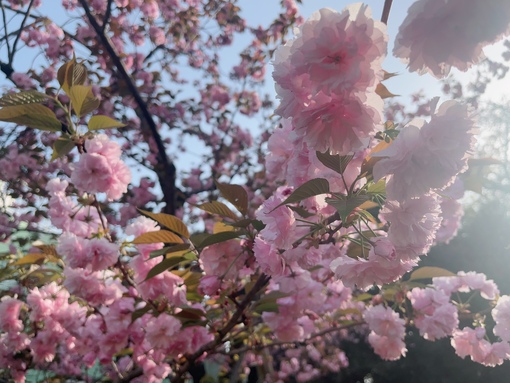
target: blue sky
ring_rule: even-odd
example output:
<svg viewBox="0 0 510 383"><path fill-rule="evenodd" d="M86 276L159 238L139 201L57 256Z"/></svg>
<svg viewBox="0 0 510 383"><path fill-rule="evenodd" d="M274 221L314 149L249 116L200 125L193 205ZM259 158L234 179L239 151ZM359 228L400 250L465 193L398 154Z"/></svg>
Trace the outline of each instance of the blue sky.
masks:
<svg viewBox="0 0 510 383"><path fill-rule="evenodd" d="M386 84L393 93L405 96L422 89L431 97L441 94L440 83L434 78L428 74L421 76L407 72L405 65L391 55L394 39L400 26L406 15L408 9L415 0L399 0L393 2L388 24L389 44L389 53L384 64L384 69L390 72L396 72L401 75L391 79ZM267 25L275 16L280 9L279 0L240 0L239 4L242 10L242 16L246 18L249 25ZM329 7L340 11L352 2L345 0L303 0L303 4L299 4L300 12L306 19L315 11L324 7ZM42 6L39 10L41 14L48 16L59 24L70 19L58 0L44 0ZM510 75L504 81L491 87L490 92L495 99L499 100L505 96L510 98ZM384 0L367 0L363 2L370 6L374 18L380 19L382 11ZM29 68L32 60L25 56L21 59L20 55L16 61L16 69L21 71ZM489 47L486 50L491 58L501 53L501 47ZM242 38L235 41L232 52L239 50L247 40L243 42ZM456 76L466 80L470 78L470 73L466 74L453 71ZM273 92L270 76L269 78L267 92ZM237 57L232 56L232 59L237 61Z"/></svg>
<svg viewBox="0 0 510 383"><path fill-rule="evenodd" d="M441 83L430 75L426 74L422 76L407 72L405 65L391 55L394 39L401 24L414 0L394 0L388 23L389 45L389 53L382 67L389 72L395 72L400 75L390 79L385 84L392 93L402 96L398 99L402 102L410 102L409 95L420 90L424 90L427 96L432 97L441 95ZM239 5L242 10L242 16L246 18L249 25L259 25L267 26L281 9L278 0L239 0ZM303 4L299 5L302 16L307 18L315 11L324 7L329 7L340 11L352 2L345 0L303 0ZM44 0L42 6L37 12L48 16L60 25L69 21L69 16L63 9L59 0ZM228 68L238 63L239 59L237 53L247 45L252 37L247 34L236 38L232 47L222 52L223 68ZM494 99L500 100L506 97L510 98L510 75L504 81L490 87L490 93ZM17 58L15 64L16 71L24 71L33 64L34 54L32 50L24 49ZM380 19L382 11L384 0L368 0L364 2L370 6L374 18ZM263 91L275 96L273 83L271 77L272 66L268 70L267 82ZM486 50L496 56L502 49L497 47ZM6 85L10 87L11 83L6 83L1 75L0 85ZM85 51L78 49L76 55L81 58ZM37 57L38 63L45 63L41 55ZM470 74L464 74L460 76L466 80L470 78ZM73 30L72 26L68 24L66 29Z"/></svg>

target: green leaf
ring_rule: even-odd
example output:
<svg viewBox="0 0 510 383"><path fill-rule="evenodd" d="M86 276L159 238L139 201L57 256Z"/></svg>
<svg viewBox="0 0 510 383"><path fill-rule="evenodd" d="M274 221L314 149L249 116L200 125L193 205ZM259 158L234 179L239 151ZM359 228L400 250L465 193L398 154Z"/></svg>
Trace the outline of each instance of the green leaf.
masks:
<svg viewBox="0 0 510 383"><path fill-rule="evenodd" d="M42 244L40 245L36 245L35 247L39 249L43 253L54 258L59 259L60 257L57 252L56 250L56 246L54 245L50 245Z"/></svg>
<svg viewBox="0 0 510 383"><path fill-rule="evenodd" d="M151 306L147 304L147 305L140 309L135 310L132 314L131 317L131 322L133 322L137 319L141 317L145 314L149 312L151 310Z"/></svg>
<svg viewBox="0 0 510 383"><path fill-rule="evenodd" d="M195 321L203 319L205 317L205 313L200 309L193 308L189 307L183 307L180 309L182 310L177 313L173 314L173 316L182 321L187 321L191 320Z"/></svg>
<svg viewBox="0 0 510 383"><path fill-rule="evenodd" d="M228 226L240 228L246 228L251 224L253 224L255 220L251 219L243 219L236 222L230 222L229 221Z"/></svg>
<svg viewBox="0 0 510 383"><path fill-rule="evenodd" d="M252 225L255 229L259 231L263 230L266 226L262 221L258 220L253 220Z"/></svg>
<svg viewBox="0 0 510 383"><path fill-rule="evenodd" d="M190 240L193 244L197 249L200 244L202 242L212 234L206 233L194 233L194 234L190 236Z"/></svg>
<svg viewBox="0 0 510 383"><path fill-rule="evenodd" d="M178 234L187 239L189 239L190 235L188 230L185 224L178 218L174 216L169 214L159 213L154 213L144 210L138 209L139 212L157 222L162 226Z"/></svg>
<svg viewBox="0 0 510 383"><path fill-rule="evenodd" d="M161 230L157 231L147 232L142 234L136 238L131 242L134 244L143 244L162 243L160 242L167 243L183 243L183 240L175 234L167 230Z"/></svg>
<svg viewBox="0 0 510 383"><path fill-rule="evenodd" d="M125 124L107 116L101 115L96 115L91 117L88 123L88 127L89 131L93 131L97 130L115 128L125 127Z"/></svg>
<svg viewBox="0 0 510 383"><path fill-rule="evenodd" d="M38 129L50 131L57 131L61 130L62 124L56 117L56 116L52 110L40 104L35 103L31 104L5 107L0 110L0 121L10 122Z"/></svg>
<svg viewBox="0 0 510 383"><path fill-rule="evenodd" d="M52 155L51 160L52 161L58 158L62 157L66 155L76 146L75 142L65 137L60 137L54 142L53 147L53 151Z"/></svg>
<svg viewBox="0 0 510 383"><path fill-rule="evenodd" d="M253 310L258 313L267 312L278 312L278 307L277 300L286 297L290 295L279 291L272 291L261 298L256 304Z"/></svg>
<svg viewBox="0 0 510 383"><path fill-rule="evenodd" d="M146 277L145 280L148 280L168 270L178 265L182 262L187 261L187 259L181 256L176 256L174 257L166 258L156 265L148 272Z"/></svg>
<svg viewBox="0 0 510 383"><path fill-rule="evenodd" d="M358 211L358 214L363 217L367 220L375 224L377 224L377 220L376 219L369 211L362 209L363 204L359 206L361 210Z"/></svg>
<svg viewBox="0 0 510 383"><path fill-rule="evenodd" d="M198 286L201 279L203 275L201 272L197 272L191 271L188 269L186 274L182 276L184 278L184 282L186 286L188 291L195 291Z"/></svg>
<svg viewBox="0 0 510 383"><path fill-rule="evenodd" d="M198 260L196 253L192 251L190 251L183 254L183 256L184 258L190 261L194 261Z"/></svg>
<svg viewBox="0 0 510 383"><path fill-rule="evenodd" d="M366 293L362 293L352 299L355 301L368 301L372 300L373 296L372 294Z"/></svg>
<svg viewBox="0 0 510 383"><path fill-rule="evenodd" d="M23 278L22 283L25 286L29 288L38 287L50 282L54 281L62 277L60 275L57 271L50 269L44 269L40 268L28 274Z"/></svg>
<svg viewBox="0 0 510 383"><path fill-rule="evenodd" d="M434 277L446 277L457 276L453 272L439 267L432 267L426 266L428 267L422 267L415 270L410 276L409 281L417 280L422 279L430 279Z"/></svg>
<svg viewBox="0 0 510 383"><path fill-rule="evenodd" d="M92 86L75 85L70 88L69 96L71 100L72 106L77 116L80 117L89 113L96 109L99 105L99 102L92 92Z"/></svg>
<svg viewBox="0 0 510 383"><path fill-rule="evenodd" d="M63 90L69 95L71 87L78 85L83 85L86 81L88 76L88 72L86 67L82 63L78 63L74 57L72 60L64 64L58 69L57 74L57 79Z"/></svg>
<svg viewBox="0 0 510 383"><path fill-rule="evenodd" d="M360 174L370 176L371 179L371 175L374 165L382 158L378 157L372 157L372 155L387 148L391 143L392 142L381 141L373 148L370 154L366 157L362 163L361 168Z"/></svg>
<svg viewBox="0 0 510 383"><path fill-rule="evenodd" d="M198 207L198 208L207 212L211 214L217 214L224 217L230 218L234 220L237 220L238 218L226 205L218 201L213 201L211 202L204 203L196 206Z"/></svg>
<svg viewBox="0 0 510 383"><path fill-rule="evenodd" d="M232 239L239 238L239 232L230 231L228 232L221 232L214 234L210 235L204 239L198 244L197 245L198 248L204 248L204 247L223 242L227 241Z"/></svg>
<svg viewBox="0 0 510 383"><path fill-rule="evenodd" d="M221 196L234 205L241 214L246 215L248 211L248 195L246 191L242 186L238 185L232 185L218 182L214 182L220 192Z"/></svg>
<svg viewBox="0 0 510 383"><path fill-rule="evenodd" d="M367 192L369 194L383 194L383 196L386 192L386 183L384 178L375 183L372 184L368 187Z"/></svg>
<svg viewBox="0 0 510 383"><path fill-rule="evenodd" d="M86 115L92 112L98 108L100 104L100 101L94 96L87 98L83 104L81 109L81 113L82 115Z"/></svg>
<svg viewBox="0 0 510 383"><path fill-rule="evenodd" d="M354 240L352 238L347 248L347 253L346 251L347 256L354 259L363 258L367 255L371 247L370 244L365 241L361 242L361 240ZM374 236L369 231L368 234L370 235L365 235L367 232L363 233L363 234L369 238ZM363 246L360 244L363 243Z"/></svg>
<svg viewBox="0 0 510 383"><path fill-rule="evenodd" d="M315 215L316 214L312 213L309 212L305 209L299 206L288 206L288 208L292 210L304 218L308 218Z"/></svg>
<svg viewBox="0 0 510 383"><path fill-rule="evenodd" d="M278 304L277 303L273 301L274 302L269 302L259 303L254 307L253 311L260 314L263 312L279 312L278 308L279 308Z"/></svg>
<svg viewBox="0 0 510 383"><path fill-rule="evenodd" d="M274 210L279 207L286 204L299 202L307 198L318 195L330 193L329 186L329 182L325 179L321 178L317 178L308 181L293 191L290 196L275 208Z"/></svg>
<svg viewBox="0 0 510 383"><path fill-rule="evenodd" d="M0 98L0 107L23 105L35 103L39 103L45 101L50 97L45 94L34 90L29 90L27 91L23 91L15 93L9 93Z"/></svg>
<svg viewBox="0 0 510 383"><path fill-rule="evenodd" d="M185 251L189 249L190 245L186 243L182 244L178 244L173 246L165 247L162 249L156 250L151 252L150 254L150 258L152 258L163 255L170 254L172 253Z"/></svg>
<svg viewBox="0 0 510 383"><path fill-rule="evenodd" d="M366 201L369 200L369 196L364 194L359 194L361 195L356 195L348 197L342 196L343 198L338 199L336 198L326 198L326 202L334 207L338 212L343 222L345 222L347 218L352 212L356 208Z"/></svg>
<svg viewBox="0 0 510 383"><path fill-rule="evenodd" d="M12 264L13 265L19 265L42 264L44 260L46 257L46 255L41 253L29 253Z"/></svg>
<svg viewBox="0 0 510 383"><path fill-rule="evenodd" d="M317 151L316 153L317 157L322 164L332 170L340 174L344 173L347 166L354 156L355 155L349 155L343 156L337 155L333 155L327 152L323 153Z"/></svg>
<svg viewBox="0 0 510 383"><path fill-rule="evenodd" d="M187 289L186 294L186 299L191 302L201 303L203 301L204 297L200 294L198 292L192 291L188 291Z"/></svg>

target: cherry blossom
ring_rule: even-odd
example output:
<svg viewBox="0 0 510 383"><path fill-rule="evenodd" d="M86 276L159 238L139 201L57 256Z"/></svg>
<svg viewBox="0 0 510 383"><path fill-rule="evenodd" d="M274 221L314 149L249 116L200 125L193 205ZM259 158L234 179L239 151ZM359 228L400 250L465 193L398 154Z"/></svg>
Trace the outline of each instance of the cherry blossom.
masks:
<svg viewBox="0 0 510 383"><path fill-rule="evenodd" d="M110 200L118 199L121 195L127 191L127 186L131 180L131 175L129 169L120 159L120 146L116 143L108 139L107 135L98 135L94 138L86 141L85 146L86 153L82 154L79 161L74 167L71 179L75 186L82 191L90 193L99 193L104 192Z"/></svg>
<svg viewBox="0 0 510 383"><path fill-rule="evenodd" d="M321 9L304 23L294 0L282 0L280 15L267 27L250 25L235 2L128 0L62 1L63 7L79 21L58 26L42 16L19 28L26 49L39 49L49 65L9 75L18 88L41 90L2 98L2 113L24 112L34 105L3 111L14 103L44 99L46 130L42 133L21 124L34 116L15 117L19 127L0 129L6 147L0 154L1 179L12 206L2 206L2 240L24 221L35 231L51 227L54 241L34 243L25 258L17 257L22 251L11 244L5 273L19 282L5 288L0 304L0 374L21 383L29 370L45 370L67 380L82 379L83 371L94 366L106 379L139 382L184 381L193 367L211 361L220 366L219 380L235 361L239 373L276 369L257 377L267 382L293 380L306 382L349 365L337 342L365 339L383 360L396 360L406 355L405 327L416 327L423 338L432 341L449 336L457 354L487 366L499 365L510 356L508 296L500 297L497 285L483 274L469 271L432 279L431 285L417 285L420 273L403 278L436 243L451 241L459 228L462 211L458 200L463 194L458 175L465 171L474 148L475 121L470 107L454 100L420 106L416 115L429 118L404 124L402 109L390 109L396 122L385 122L382 83L388 75L382 68L388 41L385 24L373 19L367 5L353 4L343 10ZM409 60L410 69L444 76L453 65L464 70L479 60L482 47L508 33L509 7L493 0L483 7L470 0L440 0L442 8L428 0L417 0L399 33L394 53ZM267 60L275 49L273 78L280 103L276 107L255 88L264 81ZM229 68L222 55L242 35L252 36L245 49ZM85 104L98 107L89 114L76 112L77 98L84 89L91 89ZM98 134L91 118L125 127ZM478 312L463 299L478 293L487 307ZM248 120L262 116L264 133L257 138ZM475 328L458 329L460 311ZM485 29L483 20L492 17L497 5L501 16ZM468 39L452 48L445 48L469 29ZM457 23L476 12L481 15L468 26ZM84 62L75 59L74 50L92 53ZM181 153L198 155L181 168ZM298 27L293 38L277 48L294 25ZM426 274L450 275L442 269L424 269ZM10 4L16 10L29 6L26 0ZM454 27L441 42L436 34ZM453 16L453 23L444 23L443 15ZM438 42L430 51L429 36ZM17 62L9 51L9 67ZM495 323L485 319L490 310ZM485 336L491 329L496 339ZM10 70L2 61L2 72ZM272 124L280 125L270 134Z"/></svg>
<svg viewBox="0 0 510 383"><path fill-rule="evenodd" d="M494 334L498 336L503 340L509 342L510 340L510 297L506 295L499 298L497 303L491 313L496 323L494 330Z"/></svg>
<svg viewBox="0 0 510 383"><path fill-rule="evenodd" d="M390 199L403 200L428 193L432 189L442 190L453 183L456 175L467 169L467 160L473 149L474 144L475 124L466 106L452 100L442 104L428 123L422 120L415 120L402 129L396 140L388 148L374 154L375 157L383 157L374 165L374 177L377 181L385 175L392 175L387 182L387 192Z"/></svg>
<svg viewBox="0 0 510 383"><path fill-rule="evenodd" d="M426 339L431 340L435 340L452 334L457 327L459 322L456 308L449 300L449 295L446 295L443 291L430 288L423 289L415 288L407 294L412 305L416 312L414 323L419 330L421 335Z"/></svg>
<svg viewBox="0 0 510 383"><path fill-rule="evenodd" d="M398 313L382 305L368 307L364 312L363 316L371 331L368 338L369 342L379 356L384 359L389 360L396 360L405 355L406 351L404 340L405 334L405 323L403 319L399 317Z"/></svg>
<svg viewBox="0 0 510 383"><path fill-rule="evenodd" d="M396 38L393 53L407 63L410 71L416 71L421 74L428 72L438 78L443 78L448 75L452 66L464 72L484 58L483 48L499 40L510 33L510 5L505 0L489 0L482 3L475 0L464 1L460 0L418 0L409 8L407 16L400 28Z"/></svg>

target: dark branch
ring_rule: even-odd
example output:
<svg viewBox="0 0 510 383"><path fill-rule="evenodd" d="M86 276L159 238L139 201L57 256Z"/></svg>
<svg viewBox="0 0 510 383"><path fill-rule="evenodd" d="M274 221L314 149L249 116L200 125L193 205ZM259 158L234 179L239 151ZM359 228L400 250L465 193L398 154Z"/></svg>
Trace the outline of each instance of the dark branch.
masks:
<svg viewBox="0 0 510 383"><path fill-rule="evenodd" d="M184 375L195 362L199 358L206 352L217 349L215 348L222 344L225 338L234 327L240 323L245 311L263 287L265 286L269 279L268 275L261 274L253 287L239 304L235 312L225 326L219 330L215 339L201 347L198 351L186 357L186 361L177 372L175 378L171 380L174 383L182 383Z"/></svg>
<svg viewBox="0 0 510 383"><path fill-rule="evenodd" d="M157 126L146 104L134 82L128 73L110 39L103 30L89 8L86 0L79 0L80 3L84 10L88 20L105 49L118 73L127 86L131 95L132 95L138 106L138 110L142 118L146 123L147 128L157 147L158 164L156 165L154 170L158 177L163 194L163 198L166 205L164 211L169 214L174 214L176 210L176 190L175 186L176 172L175 166L170 160L167 155L163 141L157 129Z"/></svg>
<svg viewBox="0 0 510 383"><path fill-rule="evenodd" d="M20 27L19 32L16 37L12 47L11 53L8 58L9 60L9 64L12 65L17 44L18 43L20 38L26 22L30 14L30 13L34 0L31 0L29 4L26 12L24 16Z"/></svg>
<svg viewBox="0 0 510 383"><path fill-rule="evenodd" d="M387 25L390 11L392 5L392 1L394 0L385 0L384 6L382 14L381 19L382 22Z"/></svg>
<svg viewBox="0 0 510 383"><path fill-rule="evenodd" d="M5 36L6 44L7 49L8 57L11 57L11 51L9 42L8 38L9 34L7 30L7 22L5 8L3 2L0 2L0 4L2 12L2 20L3 18Z"/></svg>

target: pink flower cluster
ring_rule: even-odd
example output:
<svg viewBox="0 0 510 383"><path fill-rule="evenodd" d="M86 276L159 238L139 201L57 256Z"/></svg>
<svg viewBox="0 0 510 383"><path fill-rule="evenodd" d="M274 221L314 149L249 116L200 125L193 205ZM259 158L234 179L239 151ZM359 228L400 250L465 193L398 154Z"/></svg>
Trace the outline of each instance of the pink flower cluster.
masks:
<svg viewBox="0 0 510 383"><path fill-rule="evenodd" d="M388 224L387 237L377 237L370 241L369 253L360 258L350 257L346 254L333 261L330 266L338 278L342 278L348 286L363 288L376 284L380 285L394 281L413 268L422 254L426 254L434 243L449 240L456 232L461 214L455 201L452 209L448 209L449 201L444 197L440 197L437 193L452 185L458 174L467 168L467 159L474 145L474 122L470 117L466 106L450 100L440 106L438 112L432 115L430 122L416 121L401 130L394 142L387 148L370 155L378 159L373 168L374 181L378 181L386 176L386 194L387 200L380 212L379 219ZM435 101L431 105L435 109ZM440 237L436 236L440 229Z"/></svg>
<svg viewBox="0 0 510 383"><path fill-rule="evenodd" d="M169 271L165 271L147 280L147 275L152 268L161 262L163 256L150 257L151 251L157 250L163 247L163 243L157 243L148 245L137 245L139 254L132 258L130 265L134 273L134 282L136 283L138 292L143 299L152 300L165 300L177 306L181 306L187 304L186 295L186 287L182 278L175 274ZM145 217L139 217L126 228L126 234L131 235L138 236L144 233L158 230L155 222Z"/></svg>
<svg viewBox="0 0 510 383"><path fill-rule="evenodd" d="M63 231L56 248L65 263L59 286L55 281L37 289L19 286L0 301L0 368L11 369L13 377L20 383L27 368L49 369L63 375L80 376L82 367L101 363L108 378L117 379L139 367L144 374L135 381L160 382L172 373L172 367L183 368L198 361L189 356L214 339L214 344L201 358L239 330L246 331L249 321L271 338L286 342L309 341L325 328L340 330L338 316L351 325L365 321L370 331L368 341L382 359L395 360L406 354L405 323L414 325L425 339L434 340L449 336L458 355L494 367L510 357L510 296L500 297L496 285L482 274L460 272L456 276L434 278L431 286L409 290L407 281L401 284L390 309L387 289L367 304L363 299L353 299L352 289L366 289L395 282L418 263L419 257L440 241L447 242L456 232L462 212L459 204L449 196L459 173L465 171L474 143L474 122L467 106L453 101L444 102L437 110L433 101L430 122L414 120L402 129L388 148L372 154L370 150L385 132L375 132L381 126L383 102L375 90L385 75L381 65L387 49L386 26L372 19L367 5L355 4L340 12L329 9L319 10L297 30L296 37L276 52L274 76L280 104L276 111L283 118L282 127L268 140L267 179L286 181L256 210L244 228L235 229L239 237L204 247L201 252L186 243L200 258L178 269L166 269L148 278L165 257L153 255L164 246L163 242L123 248L102 236L101 212L83 201L83 207L64 194L69 183L55 178L48 183L50 220ZM183 29L174 17L177 11L188 9L194 15L199 1L116 0L117 9L110 16L120 30L112 39L144 93L155 93L157 121L184 122L184 117L194 113L188 133L207 136L207 144L230 148L219 160L242 166L245 157L236 156L238 149L252 144L252 136L227 117L234 101L240 113L249 116L266 107L255 92L247 88L233 93L219 81L218 59L196 48L200 23L195 15ZM452 65L464 69L479 60L483 46L509 32L510 7L499 0L488 0L486 6L467 0L467 11L459 0L417 0L400 31L394 51L409 60L411 70L428 70L443 77ZM129 44L144 45L144 30L155 45L169 44L168 55L186 52L191 68L209 67L208 85L200 94L203 105L197 108L188 100L164 105L170 94L159 100L158 72L143 69L144 54L123 52ZM130 170L121 159L121 146L102 133L84 141L79 161L73 165L71 179L81 193L105 193L109 202L121 198L131 180ZM297 381L307 381L321 376L314 363L329 363L328 370L336 371L347 363L342 352L333 354L339 360L323 359L317 346L306 346L306 361L299 359L301 350L289 349L276 377L283 380L294 374ZM484 320L477 318L476 327L459 329L459 311L469 314L470 307L451 298L476 289L492 306L493 334L501 340L488 342ZM227 4L214 15L221 34L210 38L204 50L231 44L235 31L244 31L246 24L233 4ZM233 78L259 80L264 76L262 42L254 43L241 61L233 70ZM47 32L31 31L22 37L27 44L48 44L47 56L57 55L63 31L49 23ZM316 178L328 179L329 191L286 206L281 204L304 182ZM159 230L154 221L140 217L124 230L129 237ZM184 186L196 190L210 188L201 169L194 169ZM150 201L148 180L132 193L130 203ZM242 301L255 277L270 284L260 288L252 302ZM317 152L343 155L341 172L338 162L324 167ZM274 39L283 36L276 22L272 31L252 30L256 37ZM77 38L93 47L94 30L81 26ZM287 18L297 17L296 3L290 0L282 1ZM133 25L125 10L137 10L145 26ZM28 76L14 73L12 79L27 88L34 84ZM503 16L485 29L482 18L492 16L499 7ZM106 12L105 1L91 0L90 6L97 15ZM199 127L202 117L219 128L210 135ZM443 44L429 44L442 32L440 27L452 28ZM450 15L456 7L455 22L440 24L438 16ZM377 217L368 212L365 203L382 207ZM251 193L253 211L265 193ZM99 66L106 70L110 64L109 57L98 57ZM467 32L467 43L448 48ZM119 105L113 101L103 107L113 114ZM184 82L176 72L168 74L174 83ZM48 81L56 76L51 68L43 74ZM78 4L73 0L63 0L70 10ZM122 210L124 223L134 211ZM123 98L124 107L135 103L130 97ZM177 24L160 22L159 18L172 18ZM460 25L459 21L472 20L471 26ZM222 174L223 164L212 173ZM27 168L34 161L26 155ZM481 20L471 18L476 10ZM154 150L146 161L154 161Z"/></svg>
<svg viewBox="0 0 510 383"><path fill-rule="evenodd" d="M67 181L57 178L53 178L48 183L46 187L50 197L48 204L49 208L48 214L54 226L66 232L70 232L77 236L85 238L89 237L93 234L97 233L101 225L100 218L96 209L91 206L81 206L70 197L66 195L66 190L69 184Z"/></svg>
<svg viewBox="0 0 510 383"><path fill-rule="evenodd" d="M405 260L398 256L394 244L386 237L375 237L370 248L367 258L358 258L356 259L344 254L331 262L330 267L337 277L347 286L351 288L358 288L363 289L368 288L375 284L379 286L396 281L404 274L412 269L417 264L412 260Z"/></svg>
<svg viewBox="0 0 510 383"><path fill-rule="evenodd" d="M455 330L451 342L451 343L459 357L464 358L469 355L473 361L492 367L502 364L504 360L508 360L510 356L510 344L507 342L499 342L491 343L485 339L486 332L485 328L481 327L473 328L466 327L461 330Z"/></svg>
<svg viewBox="0 0 510 383"><path fill-rule="evenodd" d="M312 150L329 151L346 154L368 146L368 140L375 129L375 125L381 122L382 100L374 94L375 86L382 77L381 63L386 51L387 38L385 25L372 19L368 7L359 3L348 7L340 13L330 9L321 9L302 25L296 37L277 50L273 76L276 82L276 90L281 103L275 112L285 118L292 118L292 123L296 132Z"/></svg>
<svg viewBox="0 0 510 383"><path fill-rule="evenodd" d="M201 253L200 258L201 265L206 275L214 276L231 280L236 278L244 267L247 260L247 255L238 240L231 240L205 247Z"/></svg>
<svg viewBox="0 0 510 383"><path fill-rule="evenodd" d="M105 238L101 238L85 239L78 237L73 233L65 232L59 239L57 250L60 255L64 257L65 264L70 267L87 269L91 271L99 271L104 270L115 264L119 256L119 246L110 242Z"/></svg>
<svg viewBox="0 0 510 383"><path fill-rule="evenodd" d="M345 192L345 184L351 185L359 174L362 161L366 155L366 151L360 151L356 152L354 157L349 163L343 174L343 180L337 173L321 164L316 155L316 151L309 147L304 141L304 137L299 135L295 130L291 119L284 119L281 124L281 128L277 128L268 140L268 146L269 152L266 158L266 165L268 177L278 180L286 180L286 184L293 187L299 187L305 182L317 178L323 178L328 179L330 186L330 190L334 192Z"/></svg>
<svg viewBox="0 0 510 383"><path fill-rule="evenodd" d="M451 343L458 355L463 358L470 356L473 361L488 366L497 366L510 358L510 296L498 297L499 291L493 280L487 280L484 274L472 272L459 272L456 276L440 277L434 277L431 287L423 288L415 288L407 294L413 308L414 324L425 339L434 340L447 336L451 336ZM493 330L494 335L502 340L491 343L486 336L486 329L483 325L483 321L473 328L469 327L457 328L459 324L458 315L458 307L464 310L468 307L459 302L453 302L451 296L455 293L468 293L477 289L484 299L497 302L491 313L495 324Z"/></svg>
<svg viewBox="0 0 510 383"><path fill-rule="evenodd" d="M75 165L71 177L71 181L80 191L90 193L106 193L108 199L111 200L119 199L127 190L127 186L131 180L131 174L129 169L120 158L121 154L121 148L117 143L111 140L105 134L100 134L91 139L86 140L85 145L85 152L80 157L79 161Z"/></svg>
<svg viewBox="0 0 510 383"><path fill-rule="evenodd" d="M401 130L395 141L386 149L372 155L383 158L374 165L374 178L378 180L387 175L387 194L389 200L404 200L426 194L431 190L442 190L453 183L457 175L467 169L467 159L474 149L475 140L473 135L476 133L475 124L466 106L455 101L447 101L440 106L437 112L433 114L429 123L422 120L415 120ZM437 100L430 105L434 110Z"/></svg>
<svg viewBox="0 0 510 383"><path fill-rule="evenodd" d="M388 238L395 246L399 258L407 260L417 260L420 255L427 253L434 242L435 234L441 225L440 209L437 195L433 194L428 194L418 197L399 201L393 200L388 200L381 211L381 216L383 220L390 223L388 231Z"/></svg>
<svg viewBox="0 0 510 383"><path fill-rule="evenodd" d="M493 280L487 280L485 275L481 273L471 272L464 272L460 271L457 276L445 277L434 277L432 285L437 289L442 290L446 295L451 296L451 294L458 292L465 293L475 290L480 291L482 298L489 300L494 300L499 295L499 291Z"/></svg>
<svg viewBox="0 0 510 383"><path fill-rule="evenodd" d="M282 341L289 341L304 340L310 336L320 323L322 317L327 317L327 313L331 313L340 308L357 312L361 307L351 300L351 290L343 285L340 281L332 282L325 285L322 280L326 274L320 271L311 272L300 268L296 266L291 274L284 276L276 276L270 281L269 292L274 291L285 295L277 300L278 312L265 312L261 315L264 321L274 333L275 337ZM353 314L352 319L360 319Z"/></svg>
<svg viewBox="0 0 510 383"><path fill-rule="evenodd" d="M484 58L483 49L486 45L494 43L510 33L510 3L505 0L488 0L481 2L477 0L418 0L409 8L407 16L400 28L395 43L393 53L407 63L410 71L416 71L421 74L428 72L438 78L446 77L452 67L465 71Z"/></svg>
<svg viewBox="0 0 510 383"><path fill-rule="evenodd" d="M419 289L421 288L415 288L406 295L410 301L415 312L414 324L419 329L420 333L425 339L434 340L442 338L446 336L452 335L453 331L457 328L459 323L457 309L450 301L449 296L445 292L431 288Z"/></svg>
<svg viewBox="0 0 510 383"><path fill-rule="evenodd" d="M382 305L375 305L367 308L364 312L363 317L371 331L368 337L369 343L374 349L375 353L385 360L396 360L405 355L407 350L404 343L405 331L405 321L394 311L390 308Z"/></svg>
<svg viewBox="0 0 510 383"><path fill-rule="evenodd" d="M56 61L58 59L61 52L61 46L64 48L62 41L64 38L64 31L52 22L45 23L45 30L34 27L28 30L28 32L22 34L22 39L28 46L32 47L37 45L45 48L45 53L48 58Z"/></svg>

